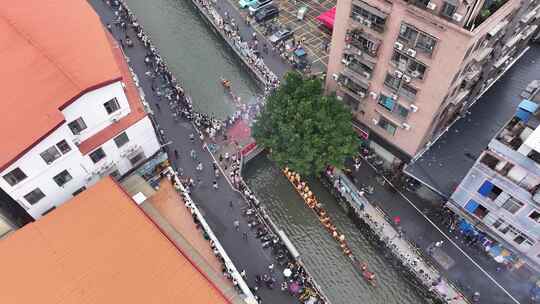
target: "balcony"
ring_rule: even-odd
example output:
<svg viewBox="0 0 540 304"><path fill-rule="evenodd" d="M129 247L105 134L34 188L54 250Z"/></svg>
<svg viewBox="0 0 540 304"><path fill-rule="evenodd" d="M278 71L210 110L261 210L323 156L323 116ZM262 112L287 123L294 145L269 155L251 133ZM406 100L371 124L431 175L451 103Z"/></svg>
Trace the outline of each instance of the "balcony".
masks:
<svg viewBox="0 0 540 304"><path fill-rule="evenodd" d="M379 33L383 33L386 28L386 22L388 14L379 9L368 4L360 0L353 0L351 15L351 19L355 22L371 29Z"/></svg>
<svg viewBox="0 0 540 304"><path fill-rule="evenodd" d="M360 55L364 53L372 57L377 57L380 46L382 41L378 39L366 32L361 29L356 29L349 31L346 35L345 40L347 44L347 49L357 49L356 53Z"/></svg>
<svg viewBox="0 0 540 304"><path fill-rule="evenodd" d="M345 55L342 61L350 72L357 74L357 76L364 78L367 80L371 79L374 68L374 64L368 61L358 57L354 55Z"/></svg>
<svg viewBox="0 0 540 304"><path fill-rule="evenodd" d="M395 49L391 59L391 63L400 71L409 75L414 78L419 79L424 79L426 70L427 70L427 66L418 60L414 59L414 54L410 52L405 53Z"/></svg>
<svg viewBox="0 0 540 304"><path fill-rule="evenodd" d="M340 88L351 96L359 100L361 100L365 98L368 92L369 84L364 80L355 75L355 73L346 68L341 74L338 81Z"/></svg>
<svg viewBox="0 0 540 304"><path fill-rule="evenodd" d="M476 28L477 27L491 16L509 1L507 0L496 0L492 1L485 1L479 13L476 17L474 21L474 28Z"/></svg>

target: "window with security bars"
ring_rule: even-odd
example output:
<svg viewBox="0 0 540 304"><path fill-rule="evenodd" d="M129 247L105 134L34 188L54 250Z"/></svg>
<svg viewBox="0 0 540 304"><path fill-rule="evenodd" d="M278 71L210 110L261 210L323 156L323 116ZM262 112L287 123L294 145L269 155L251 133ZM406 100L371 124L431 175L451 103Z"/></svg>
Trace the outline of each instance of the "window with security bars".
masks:
<svg viewBox="0 0 540 304"><path fill-rule="evenodd" d="M51 164L53 162L57 159L61 157L61 153L59 151L56 147L57 146L52 146L47 149L43 152L39 154L42 158L47 164Z"/></svg>
<svg viewBox="0 0 540 304"><path fill-rule="evenodd" d="M74 135L76 135L80 134L83 130L87 128L87 127L82 117L80 117L75 120L69 123L68 126Z"/></svg>
<svg viewBox="0 0 540 304"><path fill-rule="evenodd" d="M111 114L119 110L120 108L120 106L116 98L114 98L104 103L104 105L105 109L107 113L107 114Z"/></svg>
<svg viewBox="0 0 540 304"><path fill-rule="evenodd" d="M25 173L19 168L16 168L11 171L3 176L4 180L11 186L13 186L17 184L23 180L27 177Z"/></svg>
<svg viewBox="0 0 540 304"><path fill-rule="evenodd" d="M382 128L388 133L391 135L394 135L397 129L397 126L390 122L388 120L381 116L378 121L377 124L378 126Z"/></svg>
<svg viewBox="0 0 540 304"><path fill-rule="evenodd" d="M53 178L57 185L61 187L63 186L72 179L72 177L66 169L55 176Z"/></svg>
<svg viewBox="0 0 540 304"><path fill-rule="evenodd" d="M45 195L39 188L35 188L35 189L25 195L24 196L25 200L32 205L36 204L38 202L45 197Z"/></svg>
<svg viewBox="0 0 540 304"><path fill-rule="evenodd" d="M103 150L102 148L98 148L98 149L89 154L90 159L95 163L99 162L101 160L106 157L106 155Z"/></svg>
<svg viewBox="0 0 540 304"><path fill-rule="evenodd" d="M121 133L121 134L114 138L114 141L117 147L119 148L123 146L124 145L129 142L129 139L126 133L126 132Z"/></svg>

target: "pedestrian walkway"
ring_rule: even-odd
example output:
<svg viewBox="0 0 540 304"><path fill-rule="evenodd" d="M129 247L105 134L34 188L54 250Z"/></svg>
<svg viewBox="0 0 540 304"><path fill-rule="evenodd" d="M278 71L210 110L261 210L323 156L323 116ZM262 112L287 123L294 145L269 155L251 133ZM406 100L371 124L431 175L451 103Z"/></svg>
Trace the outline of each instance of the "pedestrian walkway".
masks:
<svg viewBox="0 0 540 304"><path fill-rule="evenodd" d="M364 162L358 171L355 170L351 161L348 165L351 171L357 186L374 186L373 194L365 194L368 200L382 210L391 218L399 216L401 220L400 224L404 232L404 238L414 244L423 251L427 252L428 247L438 241L444 240L444 244L439 248L434 256L424 255L427 259L432 259L433 264L439 266L439 271L459 288L466 296L471 297L474 292L480 292L480 303L500 304L519 303L529 303L529 291L532 285L527 274L524 274L520 271L498 271L499 265L491 258L484 254L466 246L463 242L452 235L447 240L448 231L446 227L432 219L428 218L421 212L426 209L431 209L438 202L427 202L411 192L403 194L397 189L393 189L387 180L383 185L378 181L383 180L370 165ZM452 265L446 265L445 259L453 259ZM472 262L464 253L471 257Z"/></svg>
<svg viewBox="0 0 540 304"><path fill-rule="evenodd" d="M167 105L161 106L161 112L154 107L160 101L152 95L151 80L146 76L147 68L144 62L147 51L139 40L133 39L134 46L123 49L134 72L138 77L140 88L145 93L145 98L156 114L155 119L168 143L167 147L171 153L168 158L175 160L175 166L182 168L184 176L190 176L201 181L194 189L191 195L207 221L238 269L245 269L247 274L247 281L250 286L255 285L255 276L264 274L268 272L268 266L274 262L270 253L261 247L261 243L254 237L252 231L248 229L247 220L243 217L240 209L246 205L241 196L230 187L224 179L218 179L219 190L213 189L212 184L214 173L211 169L213 160L207 151L203 150L201 141L197 139L192 143L189 138L189 134L196 132L191 122L181 119L176 119L167 110ZM277 288L272 289L260 288L257 293L264 303L298 303L297 299ZM113 24L114 13L103 0L91 0L90 3L101 18L104 24ZM195 150L204 167L203 172L198 172L195 168L197 164L191 160L189 153L191 149ZM126 34L120 27L112 26L111 31L116 39L124 38ZM235 231L232 225L234 220L240 220L240 232ZM136 33L128 26L127 33L132 37L136 37ZM276 279L276 287L282 283L283 277L278 275ZM248 241L242 239L242 232L248 232ZM174 159L173 150L179 151L179 159ZM276 273L281 273L284 269L276 267ZM233 208L229 207L229 201L233 201Z"/></svg>

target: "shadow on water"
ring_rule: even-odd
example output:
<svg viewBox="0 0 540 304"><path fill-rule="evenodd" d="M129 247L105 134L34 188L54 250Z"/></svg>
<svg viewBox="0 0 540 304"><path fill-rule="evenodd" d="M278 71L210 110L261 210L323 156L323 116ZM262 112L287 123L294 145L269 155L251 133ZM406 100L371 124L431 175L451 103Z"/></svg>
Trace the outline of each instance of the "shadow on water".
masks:
<svg viewBox="0 0 540 304"><path fill-rule="evenodd" d="M310 187L328 211L339 230L344 232L355 255L359 260L367 262L370 268L378 275L378 288L371 287L362 279L360 274L343 254L337 244L321 225L313 211L308 208L279 170L264 156L259 156L245 167L245 176L249 185L267 209L278 226L284 229L301 254L303 260L333 304L370 303L390 304L425 303L403 278L377 250L368 241L354 225L345 212L318 180L308 180Z"/></svg>
<svg viewBox="0 0 540 304"><path fill-rule="evenodd" d="M240 64L232 51L224 47L224 43L212 31L199 15L188 0L127 0L130 9L134 12L167 63L171 71L179 80L192 98L196 110L207 113L223 118L235 111L228 95L218 81L222 77L231 80L234 92L240 96L243 102L250 102L258 92L256 84Z"/></svg>

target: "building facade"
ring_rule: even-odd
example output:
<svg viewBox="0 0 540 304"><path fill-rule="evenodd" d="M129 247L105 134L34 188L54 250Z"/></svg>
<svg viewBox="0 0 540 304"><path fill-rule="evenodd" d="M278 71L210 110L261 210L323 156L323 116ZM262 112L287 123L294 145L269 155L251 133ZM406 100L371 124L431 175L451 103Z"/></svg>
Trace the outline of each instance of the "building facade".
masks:
<svg viewBox="0 0 540 304"><path fill-rule="evenodd" d="M509 64L521 54L537 30L540 13L540 1L498 0L461 1L457 0L393 0L338 0L327 76L326 89L328 93L336 92L338 97L352 109L360 134L370 134L379 139L379 143L372 142L372 148L385 152L380 143L390 146L408 158L412 157L427 146L457 117L465 111L502 73ZM394 160L391 153L381 153L383 157L390 162Z"/></svg>
<svg viewBox="0 0 540 304"><path fill-rule="evenodd" d="M160 144L122 51L102 25L96 14L85 1L54 1L46 8L41 7L38 1L29 1L0 9L3 18L10 21L0 26L0 30L9 41L9 51L14 58L7 66L6 80L8 92L3 106L11 112L0 125L2 152L0 159L0 189L34 219L39 218L106 176L120 177L160 150ZM35 9L41 12L38 16L23 14L24 9ZM63 31L67 26L72 31L69 35ZM21 53L27 58L18 58ZM33 87L25 87L31 82Z"/></svg>
<svg viewBox="0 0 540 304"><path fill-rule="evenodd" d="M527 100L523 100L517 110L515 115L490 142L487 148L480 156L450 198L449 207L475 224L480 230L484 231L522 258L530 264L540 268L540 236L540 124L538 118L538 105Z"/></svg>

